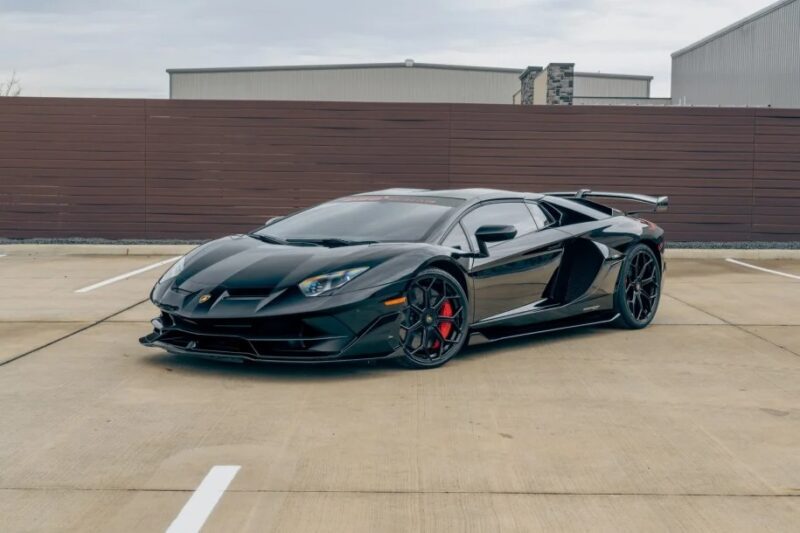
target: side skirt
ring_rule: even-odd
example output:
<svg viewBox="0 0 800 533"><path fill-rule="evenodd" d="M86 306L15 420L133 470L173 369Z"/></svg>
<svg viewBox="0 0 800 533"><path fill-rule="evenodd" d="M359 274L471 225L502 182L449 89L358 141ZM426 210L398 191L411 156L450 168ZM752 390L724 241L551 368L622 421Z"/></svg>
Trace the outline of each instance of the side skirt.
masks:
<svg viewBox="0 0 800 533"><path fill-rule="evenodd" d="M542 323L532 325L525 328L494 328L475 331L471 332L470 345L474 345L514 338L559 331L581 327L596 326L611 323L619 317L619 313L611 311L603 311Z"/></svg>

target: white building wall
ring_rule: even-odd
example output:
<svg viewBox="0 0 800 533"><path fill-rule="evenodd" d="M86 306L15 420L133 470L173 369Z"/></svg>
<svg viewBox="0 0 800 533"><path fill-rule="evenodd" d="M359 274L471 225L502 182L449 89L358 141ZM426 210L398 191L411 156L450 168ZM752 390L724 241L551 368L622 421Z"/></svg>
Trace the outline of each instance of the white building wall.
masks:
<svg viewBox="0 0 800 533"><path fill-rule="evenodd" d="M513 103L513 96L520 88L519 72L512 71L507 72L416 67L263 70L171 73L171 99L241 99L388 102L472 103Z"/></svg>
<svg viewBox="0 0 800 533"><path fill-rule="evenodd" d="M672 55L672 105L800 107L800 0L783 0L711 36Z"/></svg>
<svg viewBox="0 0 800 533"><path fill-rule="evenodd" d="M574 76L574 95L577 97L627 97L644 98L649 97L650 91L650 83L651 79L640 77L629 77L588 73L580 72L576 72Z"/></svg>
<svg viewBox="0 0 800 533"><path fill-rule="evenodd" d="M547 72L546 70L539 73L534 79L533 88L534 86L533 99L533 105L545 105L547 101Z"/></svg>
<svg viewBox="0 0 800 533"><path fill-rule="evenodd" d="M651 98L629 97L573 97L573 105L614 105L637 106L669 106L673 103L670 98Z"/></svg>
<svg viewBox="0 0 800 533"><path fill-rule="evenodd" d="M514 94L520 91L519 70L487 69L452 66L431 68L415 63L413 67L395 66L380 66L292 68L170 69L170 97L174 99L305 100L326 101L468 103L513 104ZM649 93L649 79L639 77L575 73L574 96L646 97Z"/></svg>

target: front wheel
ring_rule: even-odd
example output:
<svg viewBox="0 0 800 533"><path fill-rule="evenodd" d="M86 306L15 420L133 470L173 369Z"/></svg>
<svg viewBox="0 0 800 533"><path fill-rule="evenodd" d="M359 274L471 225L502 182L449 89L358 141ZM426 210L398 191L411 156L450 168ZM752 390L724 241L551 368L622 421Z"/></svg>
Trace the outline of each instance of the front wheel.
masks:
<svg viewBox="0 0 800 533"><path fill-rule="evenodd" d="M406 306L403 312L399 334L403 350L399 363L411 368L431 368L441 366L458 353L466 342L468 334L468 301L464 290L456 279L447 272L433 268L422 271L410 284L406 293Z"/></svg>
<svg viewBox="0 0 800 533"><path fill-rule="evenodd" d="M646 244L638 244L629 251L623 263L618 284L614 295L615 309L620 315L616 322L620 326L631 329L640 329L646 327L653 319L659 303L661 288L661 266L654 252Z"/></svg>

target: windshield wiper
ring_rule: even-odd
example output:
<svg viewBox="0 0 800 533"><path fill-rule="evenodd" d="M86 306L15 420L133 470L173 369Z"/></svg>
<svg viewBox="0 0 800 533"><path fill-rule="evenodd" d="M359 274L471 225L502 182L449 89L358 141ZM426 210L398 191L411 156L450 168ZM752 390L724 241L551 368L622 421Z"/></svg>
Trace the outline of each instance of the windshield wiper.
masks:
<svg viewBox="0 0 800 533"><path fill-rule="evenodd" d="M377 243L379 241L369 240L351 240L336 238L311 238L309 239L287 239L288 244L292 244L299 243L297 244L305 243L322 246L331 247L351 246L358 245L364 245Z"/></svg>
<svg viewBox="0 0 800 533"><path fill-rule="evenodd" d="M288 245L289 243L282 239L275 237L267 235L255 233L248 233L247 235L252 238L259 240L263 242L271 244L284 245Z"/></svg>

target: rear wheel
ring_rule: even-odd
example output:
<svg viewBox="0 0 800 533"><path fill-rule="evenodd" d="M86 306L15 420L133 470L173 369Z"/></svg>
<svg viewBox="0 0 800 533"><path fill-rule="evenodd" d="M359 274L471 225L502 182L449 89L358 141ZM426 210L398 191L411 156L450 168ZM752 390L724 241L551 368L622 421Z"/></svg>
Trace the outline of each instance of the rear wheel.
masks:
<svg viewBox="0 0 800 533"><path fill-rule="evenodd" d="M456 279L446 272L438 269L428 269L423 271L411 282L406 293L406 306L403 312L399 335L404 353L400 359L401 364L411 368L429 368L441 366L460 351L467 339L467 320L468 310L466 293Z"/></svg>
<svg viewBox="0 0 800 533"><path fill-rule="evenodd" d="M619 281L615 294L615 309L620 315L616 322L620 326L632 329L638 329L646 327L652 320L659 304L661 288L661 267L655 254L647 245L639 244L630 250L623 263Z"/></svg>

